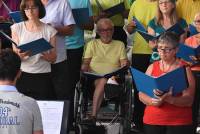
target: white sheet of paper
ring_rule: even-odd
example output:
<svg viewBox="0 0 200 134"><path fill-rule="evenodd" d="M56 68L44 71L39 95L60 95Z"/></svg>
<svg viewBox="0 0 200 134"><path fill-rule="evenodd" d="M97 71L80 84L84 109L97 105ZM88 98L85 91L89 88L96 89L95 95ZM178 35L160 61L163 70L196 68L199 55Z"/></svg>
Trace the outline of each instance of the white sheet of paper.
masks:
<svg viewBox="0 0 200 134"><path fill-rule="evenodd" d="M60 101L37 101L37 102L39 106L42 117L43 127L44 134L60 134L62 121L63 110L64 106L64 102Z"/></svg>

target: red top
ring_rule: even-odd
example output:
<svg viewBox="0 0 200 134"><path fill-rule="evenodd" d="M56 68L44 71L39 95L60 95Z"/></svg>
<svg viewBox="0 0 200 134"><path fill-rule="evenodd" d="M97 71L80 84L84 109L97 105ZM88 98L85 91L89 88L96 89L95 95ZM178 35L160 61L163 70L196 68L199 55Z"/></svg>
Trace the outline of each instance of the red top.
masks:
<svg viewBox="0 0 200 134"><path fill-rule="evenodd" d="M152 106L146 106L144 113L143 121L145 124L156 125L185 125L192 124L192 111L191 107L180 107L170 104L166 102L164 102L160 107ZM157 77L163 74L164 73L160 68L159 61L153 63L153 67L152 74L150 75Z"/></svg>

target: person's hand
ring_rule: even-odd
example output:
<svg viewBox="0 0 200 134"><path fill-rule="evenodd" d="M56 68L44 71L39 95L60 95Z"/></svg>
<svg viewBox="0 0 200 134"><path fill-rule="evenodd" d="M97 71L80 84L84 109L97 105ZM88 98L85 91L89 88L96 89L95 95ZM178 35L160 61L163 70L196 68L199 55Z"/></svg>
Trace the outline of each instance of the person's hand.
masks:
<svg viewBox="0 0 200 134"><path fill-rule="evenodd" d="M132 33L136 26L136 22L135 21L131 21L126 27L128 32L131 33Z"/></svg>
<svg viewBox="0 0 200 134"><path fill-rule="evenodd" d="M6 22L7 21L5 17L1 16L0 17L0 22Z"/></svg>
<svg viewBox="0 0 200 134"><path fill-rule="evenodd" d="M153 106L157 106L158 107L162 105L164 101L168 101L165 99L168 99L170 95L171 97L172 95L172 86L169 90L169 92L164 92L158 89L154 89L153 91L155 98L153 98L151 99L151 103Z"/></svg>
<svg viewBox="0 0 200 134"><path fill-rule="evenodd" d="M81 71L84 72L89 72L90 70L89 65L87 64L82 64L81 67Z"/></svg>
<svg viewBox="0 0 200 134"><path fill-rule="evenodd" d="M162 97L160 96L164 95L165 92L162 91L158 89L154 89L153 92L155 97Z"/></svg>
<svg viewBox="0 0 200 134"><path fill-rule="evenodd" d="M56 56L47 51L48 52L43 52L41 58L51 63L54 63L56 60Z"/></svg>
<svg viewBox="0 0 200 134"><path fill-rule="evenodd" d="M151 40L153 41L149 41L149 47L153 49L157 47L157 40Z"/></svg>
<svg viewBox="0 0 200 134"><path fill-rule="evenodd" d="M31 51L26 51L24 52L19 49L17 49L17 53L21 59L25 60L26 59L30 57L31 53Z"/></svg>

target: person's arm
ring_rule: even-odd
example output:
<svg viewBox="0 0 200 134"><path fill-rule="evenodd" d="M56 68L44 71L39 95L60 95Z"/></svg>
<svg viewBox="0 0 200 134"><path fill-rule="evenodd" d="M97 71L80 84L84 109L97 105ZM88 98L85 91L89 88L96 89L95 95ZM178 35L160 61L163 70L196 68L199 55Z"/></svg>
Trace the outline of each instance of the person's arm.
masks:
<svg viewBox="0 0 200 134"><path fill-rule="evenodd" d="M126 27L127 31L129 34L133 33L133 32L136 27L136 23L134 21L130 21Z"/></svg>
<svg viewBox="0 0 200 134"><path fill-rule="evenodd" d="M120 60L120 63L121 67L125 66L129 66L129 62L128 59L124 59Z"/></svg>
<svg viewBox="0 0 200 134"><path fill-rule="evenodd" d="M17 53L22 60L25 59L26 59L26 57L30 55L30 52L29 51L23 52L22 53L20 49L18 49L13 43L12 47L14 52ZM19 38L17 34L14 30L10 29L12 30L11 33L12 39L17 45L19 42Z"/></svg>
<svg viewBox="0 0 200 134"><path fill-rule="evenodd" d="M73 34L74 26L74 24L70 24L72 25L62 26L58 26L54 27L58 32L59 35L68 36Z"/></svg>
<svg viewBox="0 0 200 134"><path fill-rule="evenodd" d="M82 62L81 69L83 72L87 72L90 71L90 67L89 66L92 58L84 58Z"/></svg>
<svg viewBox="0 0 200 134"><path fill-rule="evenodd" d="M47 52L42 53L42 57L40 57L51 63L54 63L56 60L57 55L56 54L56 38L55 34L52 38L51 36L50 43L53 47L52 49Z"/></svg>
<svg viewBox="0 0 200 134"><path fill-rule="evenodd" d="M33 134L43 134L43 131L41 130L39 131L34 131Z"/></svg>
<svg viewBox="0 0 200 134"><path fill-rule="evenodd" d="M187 89L183 91L181 96L172 96L172 93L170 93L170 95L166 97L165 101L173 105L179 106L182 107L188 107L192 106L194 98L195 90L195 80L193 75L189 67L187 67L186 70L187 74L188 82L189 85Z"/></svg>

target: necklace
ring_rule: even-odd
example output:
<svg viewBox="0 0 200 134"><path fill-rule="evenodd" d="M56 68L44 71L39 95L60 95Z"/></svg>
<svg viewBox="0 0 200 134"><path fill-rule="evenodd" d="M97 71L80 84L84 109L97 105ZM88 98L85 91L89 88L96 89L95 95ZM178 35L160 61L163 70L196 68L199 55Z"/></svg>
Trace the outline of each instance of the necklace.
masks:
<svg viewBox="0 0 200 134"><path fill-rule="evenodd" d="M165 68L164 65L163 60L161 60L162 67L162 71L165 73L168 73L171 69L172 65L176 62L176 58L174 61L169 64L168 68Z"/></svg>

